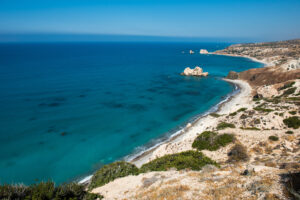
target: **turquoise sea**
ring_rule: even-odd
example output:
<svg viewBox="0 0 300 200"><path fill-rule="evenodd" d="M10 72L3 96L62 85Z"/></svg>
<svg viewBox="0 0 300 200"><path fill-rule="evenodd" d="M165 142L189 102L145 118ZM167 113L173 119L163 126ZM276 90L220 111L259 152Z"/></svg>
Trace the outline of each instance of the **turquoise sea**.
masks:
<svg viewBox="0 0 300 200"><path fill-rule="evenodd" d="M135 43L118 42L120 43L46 43L0 44L0 183L23 183L28 184L43 180L52 180L58 183L80 179L92 173L103 165L139 152L168 137L194 117L199 116L211 109L235 90L234 86L221 80L230 70L241 71L263 65L244 58L210 55L200 55L199 50L203 48L211 51L224 48L230 44L218 43ZM187 67L195 67L197 64L210 73L207 78L185 77L178 75ZM189 49L195 50L195 54L188 54Z"/></svg>

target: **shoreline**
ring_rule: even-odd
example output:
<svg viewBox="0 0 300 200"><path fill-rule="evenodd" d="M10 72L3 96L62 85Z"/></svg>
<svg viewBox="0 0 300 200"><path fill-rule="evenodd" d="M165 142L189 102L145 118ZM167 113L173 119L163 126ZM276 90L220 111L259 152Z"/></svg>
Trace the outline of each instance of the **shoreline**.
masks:
<svg viewBox="0 0 300 200"><path fill-rule="evenodd" d="M218 121L218 119L209 115L214 112L220 114L227 114L235 111L239 109L244 104L238 105L236 104L247 96L250 95L252 90L250 86L247 82L240 80L236 80L222 79L229 83L234 84L238 89L234 91L238 91L237 93L230 96L226 99L220 102L216 106L218 107L216 111L208 112L197 118L191 123L189 123L176 134L171 136L168 140L149 149L138 155L132 159L127 161L134 164L139 167L148 162L158 157L173 153L177 153L183 151L192 149L190 144L197 136L197 134L202 132L207 129Z"/></svg>
<svg viewBox="0 0 300 200"><path fill-rule="evenodd" d="M261 63L265 65L263 66L266 67L275 66L270 62L268 62L263 60L259 60L256 58L248 56L242 55L233 54L217 53L213 52L208 54L215 55L227 56L234 57L240 57L249 59L255 62Z"/></svg>
<svg viewBox="0 0 300 200"><path fill-rule="evenodd" d="M213 122L212 124L216 123L217 118L210 116L211 113L225 114L229 106L235 102L239 101L238 97L242 96L248 92L244 84L248 84L247 82L240 80L231 80L223 78L222 80L234 85L236 88L230 93L228 95L225 99L221 101L217 104L201 115L197 116L186 123L186 126L176 131L167 138L167 139L157 143L150 147L140 152L135 153L128 155L122 159L121 159L136 165L138 167L139 167L148 162L156 158L157 157L156 153L166 146L169 146L177 142L180 142L185 139L185 136L189 134L189 131L195 128L199 128L199 123L201 124L205 121L209 121ZM80 178L77 182L81 184L88 184L92 178L93 174ZM170 153L164 153L164 154L159 156L159 157L165 155ZM209 127L203 127L203 129L207 129ZM211 110L216 107L218 108L215 110Z"/></svg>
<svg viewBox="0 0 300 200"><path fill-rule="evenodd" d="M229 96L214 106L217 106L217 110L209 112L209 110L202 115L199 115L199 117L195 116L195 119L192 118L190 122L187 122L186 126L180 129L174 133L170 135L167 139L157 143L150 147L146 149L136 153L130 154L121 159L136 165L138 167L140 167L144 164L158 157L173 153L176 153L187 150L192 150L191 146L191 142L196 138L198 134L204 131L214 124L218 122L218 118L210 116L211 113L217 113L221 115L228 114L237 110L243 107L242 103L240 104L245 97L248 103L250 99L246 98L248 96L251 94L252 90L251 86L245 81L241 80L232 80L223 78L222 80L234 85L238 89L228 94ZM273 64L264 61L258 60L254 58L248 56L244 56L231 54L226 54L210 53L208 54L219 55L237 57L242 57L247 58L255 62L262 63L266 67L270 66ZM93 175L92 174L79 179L78 183L83 184L89 183ZM174 146L178 146L170 151L170 150L164 151L168 148ZM235 94L231 94L235 92L235 91L239 91ZM176 143L186 143L182 145ZM187 142L183 141L185 140L190 140ZM195 129L199 130L197 130L195 134ZM202 124L207 124L206 126Z"/></svg>

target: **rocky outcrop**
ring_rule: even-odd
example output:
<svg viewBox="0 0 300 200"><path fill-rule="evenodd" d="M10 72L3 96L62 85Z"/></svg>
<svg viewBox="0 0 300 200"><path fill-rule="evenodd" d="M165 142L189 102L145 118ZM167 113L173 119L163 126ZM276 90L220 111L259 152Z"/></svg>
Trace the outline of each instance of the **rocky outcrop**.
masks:
<svg viewBox="0 0 300 200"><path fill-rule="evenodd" d="M200 52L200 54L208 54L208 51L205 49L201 49Z"/></svg>
<svg viewBox="0 0 300 200"><path fill-rule="evenodd" d="M226 77L227 79L231 79L234 80L239 78L239 76L237 72L231 71L230 71Z"/></svg>
<svg viewBox="0 0 300 200"><path fill-rule="evenodd" d="M189 50L190 55L191 54L194 54L194 51L193 50Z"/></svg>
<svg viewBox="0 0 300 200"><path fill-rule="evenodd" d="M193 69L189 68L190 67L185 68L185 69L181 74L181 75L188 76L207 76L208 74L208 72L203 72L203 69L201 67L197 66Z"/></svg>

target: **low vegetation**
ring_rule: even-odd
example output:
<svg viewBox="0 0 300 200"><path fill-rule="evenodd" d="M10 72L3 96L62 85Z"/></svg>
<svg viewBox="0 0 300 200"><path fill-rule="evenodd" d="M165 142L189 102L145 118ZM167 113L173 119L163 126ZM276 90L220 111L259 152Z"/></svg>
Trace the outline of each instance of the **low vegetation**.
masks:
<svg viewBox="0 0 300 200"><path fill-rule="evenodd" d="M216 113L211 113L210 116L217 118L221 116L222 115L220 115Z"/></svg>
<svg viewBox="0 0 300 200"><path fill-rule="evenodd" d="M94 174L91 180L91 182L89 186L89 189L93 189L93 188L101 186L107 183L116 179L117 178L124 177L130 175L135 175L139 174L139 169L134 165L133 164L122 161L118 161L104 166Z"/></svg>
<svg viewBox="0 0 300 200"><path fill-rule="evenodd" d="M201 170L202 167L208 164L214 165L218 166L216 162L205 156L200 152L196 151L187 151L183 152L174 154L166 155L162 157L156 159L145 164L140 168L140 172L142 173L150 171L166 171L170 169L174 168L178 170L186 169L197 170Z"/></svg>
<svg viewBox="0 0 300 200"><path fill-rule="evenodd" d="M289 130L289 131L284 132L287 134L293 134L295 132Z"/></svg>
<svg viewBox="0 0 300 200"><path fill-rule="evenodd" d="M291 87L295 84L295 82L292 82L284 84L284 86L280 88L279 89L279 90L283 90Z"/></svg>
<svg viewBox="0 0 300 200"><path fill-rule="evenodd" d="M290 128L298 129L300 126L300 120L298 116L292 116L294 117L290 117L283 120L283 123Z"/></svg>
<svg viewBox="0 0 300 200"><path fill-rule="evenodd" d="M222 130L228 128L235 128L235 125L231 123L221 122L217 125L217 129L219 130Z"/></svg>
<svg viewBox="0 0 300 200"><path fill-rule="evenodd" d="M274 111L272 109L264 108L260 105L261 106L254 107L253 109L260 112L267 112L268 113Z"/></svg>
<svg viewBox="0 0 300 200"><path fill-rule="evenodd" d="M4 185L0 186L0 199L15 200L20 199L20 200L24 199L33 200L78 200L76 199L85 200L91 200L102 199L103 197L99 195L89 193L86 191L84 186L79 184L75 183L64 184L56 187L53 182L47 181L49 182L42 182L28 186L22 185Z"/></svg>
<svg viewBox="0 0 300 200"><path fill-rule="evenodd" d="M293 88L290 88L284 91L282 95L283 96L287 96L293 94L295 93L293 92L295 92L297 88L295 87L291 87Z"/></svg>
<svg viewBox="0 0 300 200"><path fill-rule="evenodd" d="M249 160L249 156L248 156L246 148L242 145L241 144L237 144L233 146L228 153L228 162L232 162L247 161Z"/></svg>
<svg viewBox="0 0 300 200"><path fill-rule="evenodd" d="M198 149L198 150L202 150L206 149L207 150L214 151L220 148L221 147L223 147L232 142L233 142L234 138L235 137L231 134L221 134L219 135L218 133L209 131L206 131L202 133L193 141L192 147Z"/></svg>
<svg viewBox="0 0 300 200"><path fill-rule="evenodd" d="M276 136L269 136L268 139L272 141L278 141L280 139Z"/></svg>
<svg viewBox="0 0 300 200"><path fill-rule="evenodd" d="M297 112L295 111L290 111L288 112L292 115L296 115Z"/></svg>
<svg viewBox="0 0 300 200"><path fill-rule="evenodd" d="M259 128L255 127L240 127L240 129L245 130L261 130Z"/></svg>

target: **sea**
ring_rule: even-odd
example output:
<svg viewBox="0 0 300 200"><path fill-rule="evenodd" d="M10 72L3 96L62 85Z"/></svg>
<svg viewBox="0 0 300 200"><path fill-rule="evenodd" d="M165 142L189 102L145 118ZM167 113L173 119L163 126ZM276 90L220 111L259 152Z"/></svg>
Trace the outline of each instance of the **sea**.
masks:
<svg viewBox="0 0 300 200"><path fill-rule="evenodd" d="M39 181L53 181L57 184L73 181L77 181L91 174L104 165L119 160L133 158L137 155L170 137L192 120L216 109L218 104L236 92L237 88L221 79L231 70L239 72L251 68L261 67L264 65L246 58L215 55L204 55L199 53L199 49L206 49L210 52L227 47L230 43L223 43L147 42L73 42L61 43L0 43L0 184L13 183L33 184ZM179 74L187 67L193 68L199 66L209 73L209 77L186 77ZM195 54L189 54L189 50L193 50Z"/></svg>

